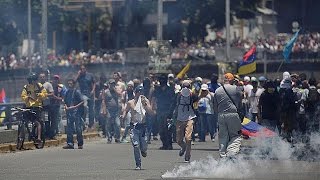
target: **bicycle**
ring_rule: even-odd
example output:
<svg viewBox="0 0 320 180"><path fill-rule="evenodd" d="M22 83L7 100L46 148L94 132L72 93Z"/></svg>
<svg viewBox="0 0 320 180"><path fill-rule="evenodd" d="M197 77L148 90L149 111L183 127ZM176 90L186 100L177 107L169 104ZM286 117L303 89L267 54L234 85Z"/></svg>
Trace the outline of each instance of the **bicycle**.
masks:
<svg viewBox="0 0 320 180"><path fill-rule="evenodd" d="M30 120L30 119L26 117L32 117L35 119L37 118L37 113L31 109L27 109L16 107L12 108L11 107L12 115L16 117L18 121L18 133L17 140L16 149L20 150L23 149L23 145L25 141L26 136L28 137L28 141L33 141L35 146L37 149L41 149L44 147L45 141L45 132L44 123L40 121L41 129L41 143L37 143L38 135L38 128L35 122L37 121L33 120Z"/></svg>

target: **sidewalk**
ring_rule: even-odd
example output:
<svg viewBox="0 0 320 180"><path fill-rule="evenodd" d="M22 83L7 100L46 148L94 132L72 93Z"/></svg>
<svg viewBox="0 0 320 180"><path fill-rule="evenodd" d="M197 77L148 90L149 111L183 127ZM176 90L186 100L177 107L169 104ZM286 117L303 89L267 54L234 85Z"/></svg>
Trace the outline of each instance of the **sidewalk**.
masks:
<svg viewBox="0 0 320 180"><path fill-rule="evenodd" d="M45 143L45 148L53 146L58 146L66 143L67 136L65 135L67 134L63 134L60 136L58 136L56 140L46 140ZM13 152L18 151L20 151L16 149L16 144L14 143L3 143L5 144L0 144L0 153ZM95 132L91 132L83 133L83 138L87 140L88 140L100 137L98 132L94 131ZM33 143L34 142L25 142L24 144L24 148L27 150L29 150L36 149ZM76 143L76 137L74 134L74 140ZM9 130L7 131L11 131L13 130ZM23 151L25 150L20 150Z"/></svg>

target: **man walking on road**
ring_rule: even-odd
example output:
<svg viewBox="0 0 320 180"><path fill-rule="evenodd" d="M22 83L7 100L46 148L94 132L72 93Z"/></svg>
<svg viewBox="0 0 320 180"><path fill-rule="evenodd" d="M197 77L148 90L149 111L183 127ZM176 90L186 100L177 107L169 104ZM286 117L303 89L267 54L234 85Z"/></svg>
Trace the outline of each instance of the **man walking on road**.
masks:
<svg viewBox="0 0 320 180"><path fill-rule="evenodd" d="M141 170L141 161L140 152L143 157L147 157L147 143L145 139L146 127L146 113L153 114L155 114L154 113L151 106L149 101L146 97L142 95L143 93L143 88L142 86L138 86L135 90L135 94L134 99L128 101L126 107L126 108L121 118L125 119L128 112L130 111L131 117L130 126L131 124L131 131L130 135L132 144L134 148L134 154L136 165L136 170Z"/></svg>
<svg viewBox="0 0 320 180"><path fill-rule="evenodd" d="M241 139L242 141L241 134L241 122L239 116L237 112L241 105L241 93L233 83L234 81L234 76L230 73L225 74L225 75L224 85L220 87L216 90L214 101L215 112L219 113L218 114L219 136L219 147L220 157L232 156L236 154L240 151Z"/></svg>

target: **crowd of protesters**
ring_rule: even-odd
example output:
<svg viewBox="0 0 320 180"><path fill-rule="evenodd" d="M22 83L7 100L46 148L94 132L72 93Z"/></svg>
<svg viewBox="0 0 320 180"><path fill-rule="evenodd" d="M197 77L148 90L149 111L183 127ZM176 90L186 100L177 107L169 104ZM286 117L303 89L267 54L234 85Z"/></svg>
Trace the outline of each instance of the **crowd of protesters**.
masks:
<svg viewBox="0 0 320 180"><path fill-rule="evenodd" d="M58 125L61 118L60 106L64 106L67 113L67 132L71 138L75 130L79 138L79 148L83 149L82 130L89 131L98 129L108 143L133 143L136 169L141 169L141 163L140 152L143 157L147 157L147 145L160 138L162 145L159 150L172 150L172 143L177 143L180 147L179 156L183 156L186 162L190 161L192 144L196 141L201 142L210 141L215 142L218 134L220 156L223 157L235 155L239 152L242 138L241 133L241 120L237 112L242 112L248 118L276 132L289 142L295 142L310 143L309 136L314 132L319 132L320 104L320 83L313 77L307 78L305 74L291 74L287 72L283 72L283 78L274 80L263 77L253 77L246 76L241 78L237 75L226 73L223 78L223 82L219 83L216 73L209 79L199 77L178 79L173 74L161 75L150 74L143 78L136 78L128 81L123 80L120 72L114 72L112 78L107 79L105 73L96 79L93 74L87 71L85 66L81 64L79 72L75 74L74 79L68 79L67 86L63 85L63 81L59 75L54 75L51 83L54 89L49 92L50 103L47 103L47 109L49 113L48 138L55 138L58 132ZM73 139L69 138L68 143L64 149L74 149ZM68 113L68 110L73 109L77 103L76 115ZM45 83L43 76L41 83Z"/></svg>

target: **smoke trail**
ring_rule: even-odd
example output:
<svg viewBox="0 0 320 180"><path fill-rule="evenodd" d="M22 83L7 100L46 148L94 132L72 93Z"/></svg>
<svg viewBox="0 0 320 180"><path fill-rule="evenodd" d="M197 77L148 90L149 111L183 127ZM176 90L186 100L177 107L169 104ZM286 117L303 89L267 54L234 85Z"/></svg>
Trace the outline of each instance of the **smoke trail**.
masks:
<svg viewBox="0 0 320 180"><path fill-rule="evenodd" d="M168 171L161 177L166 178L188 177L211 178L223 178L238 179L251 178L258 174L261 175L266 175L265 169L269 169L272 165L272 160L279 160L279 163L283 166L294 171L294 161L290 160L306 160L311 161L320 160L320 150L320 134L312 134L310 137L310 146L303 143L297 143L293 145L280 137L279 136L271 138L258 138L250 140L249 145L243 147L240 154L233 158L221 159L216 159L209 155L206 159L202 159L198 161L192 161L190 164L177 166L171 171ZM312 149L308 151L306 154L306 149Z"/></svg>

